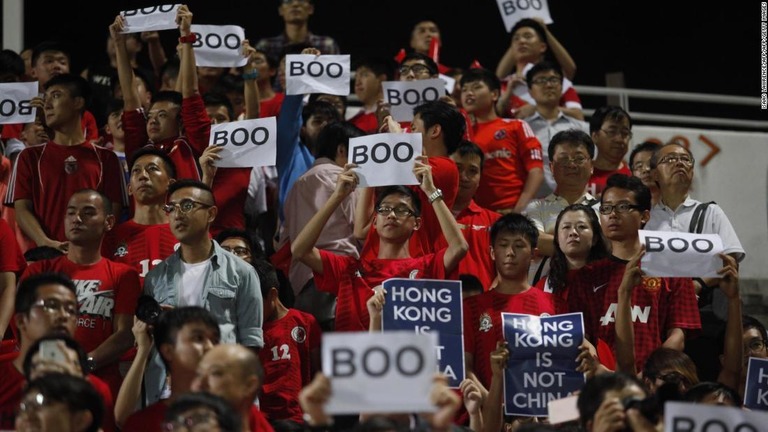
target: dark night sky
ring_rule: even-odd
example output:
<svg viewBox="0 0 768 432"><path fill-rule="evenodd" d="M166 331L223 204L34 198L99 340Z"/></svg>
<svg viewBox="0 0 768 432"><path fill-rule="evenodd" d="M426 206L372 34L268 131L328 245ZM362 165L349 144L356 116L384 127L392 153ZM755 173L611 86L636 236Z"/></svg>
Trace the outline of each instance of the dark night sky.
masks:
<svg viewBox="0 0 768 432"><path fill-rule="evenodd" d="M616 1L582 1L552 0L549 6L555 23L549 27L574 57L578 67L575 84L604 86L606 72L624 71L626 87L633 88L754 96L759 96L759 17L760 1L717 2L712 6L704 6L704 2ZM363 0L316 0L316 11L309 26L315 33L333 35L344 52L356 57L368 55L393 55L408 43L410 30L416 21L431 19L437 22L443 33L442 63L465 67L474 59L492 70L510 42L494 0L453 1L443 0L393 0L386 2ZM107 27L119 11L166 2L131 1L29 0L25 2L25 45L30 46L48 38L67 38L79 47L74 59L75 68L81 68L96 56L103 53ZM252 41L281 32L282 22L277 13L277 0L193 0L188 3L198 24L236 24L246 28L246 34ZM646 102L632 102L632 109L683 114L693 112L714 116L738 116L742 118L768 119L765 111L749 107L741 108ZM170 47L178 33L168 30L163 37ZM585 106L593 108L600 102L585 99Z"/></svg>

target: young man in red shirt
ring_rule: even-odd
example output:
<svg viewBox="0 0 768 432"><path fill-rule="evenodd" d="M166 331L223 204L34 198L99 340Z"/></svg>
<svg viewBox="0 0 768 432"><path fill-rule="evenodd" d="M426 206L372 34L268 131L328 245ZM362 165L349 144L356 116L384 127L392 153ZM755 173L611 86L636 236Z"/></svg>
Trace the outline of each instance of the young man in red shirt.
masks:
<svg viewBox="0 0 768 432"><path fill-rule="evenodd" d="M619 106L604 106L597 109L591 117L590 122L590 133L597 149L597 155L593 162L593 173L587 186L587 192L594 196L599 198L606 186L607 179L614 174L632 175L630 169L625 160L632 137L632 120L629 114Z"/></svg>
<svg viewBox="0 0 768 432"><path fill-rule="evenodd" d="M422 227L421 202L413 190L403 186L388 186L380 192L375 203L376 215L373 221L373 228L377 231L380 243L376 257L364 254L360 259L337 255L314 247L323 228L334 211L355 188L358 182L354 164L347 164L344 171L339 174L335 190L326 204L313 217L293 241L291 247L292 256L312 268L318 290L337 294L336 331L366 331L370 325L366 302L373 293L372 289L388 278L398 277L442 279L454 270L467 251L468 247L449 208L443 200L441 191L433 184L432 169L425 156L419 156L412 171L420 183L421 190L429 197L427 205L432 206L447 242L448 247L426 255L415 257L411 255L409 247L410 237Z"/></svg>
<svg viewBox="0 0 768 432"><path fill-rule="evenodd" d="M379 127L376 113L379 100L383 100L383 95L382 82L392 80L393 74L392 68L385 60L372 58L361 61L357 64L355 72L354 89L355 94L363 105L358 113L349 120L353 124L361 129L367 134L377 133Z"/></svg>
<svg viewBox="0 0 768 432"><path fill-rule="evenodd" d="M482 69L470 69L461 78L462 97L462 106L470 115L474 116L473 140L483 151L485 155L484 165L476 200L480 206L503 213L513 212L520 213L535 195L544 180L542 146L531 129L523 120L500 118L495 111L496 102L499 98L500 86L499 79L490 71Z"/></svg>

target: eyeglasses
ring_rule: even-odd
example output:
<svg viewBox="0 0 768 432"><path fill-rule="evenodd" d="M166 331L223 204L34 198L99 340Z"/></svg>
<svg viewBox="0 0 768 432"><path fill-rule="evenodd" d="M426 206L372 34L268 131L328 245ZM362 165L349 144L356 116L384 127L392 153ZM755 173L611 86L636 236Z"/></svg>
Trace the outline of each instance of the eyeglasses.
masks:
<svg viewBox="0 0 768 432"><path fill-rule="evenodd" d="M610 215L614 210L619 214L627 213L633 210L640 210L642 207L628 203L620 203L615 205L608 204L600 205L599 208L599 212L604 215Z"/></svg>
<svg viewBox="0 0 768 432"><path fill-rule="evenodd" d="M192 431L197 426L209 424L216 420L213 414L209 412L198 412L183 416L179 416L176 420L164 423L163 430L167 432L171 432L177 430L186 429ZM198 429L201 431L210 429Z"/></svg>
<svg viewBox="0 0 768 432"><path fill-rule="evenodd" d="M406 207L399 207L395 208L386 206L381 206L376 209L377 213L382 216L389 216L393 211L397 218L402 218L410 216L415 214L413 211Z"/></svg>
<svg viewBox="0 0 768 432"><path fill-rule="evenodd" d="M79 312L79 308L76 302L63 302L54 298L50 298L46 299L41 299L32 304L32 307L42 308L44 312L51 315L57 312L62 312L73 318L78 316Z"/></svg>
<svg viewBox="0 0 768 432"><path fill-rule="evenodd" d="M551 85L561 84L562 82L562 77L552 76L550 77L542 77L531 80L532 84L540 85L553 84Z"/></svg>
<svg viewBox="0 0 768 432"><path fill-rule="evenodd" d="M765 350L766 346L766 342L764 340L760 339L754 339L749 342L744 348L745 348L745 353L752 353L759 352Z"/></svg>
<svg viewBox="0 0 768 432"><path fill-rule="evenodd" d="M580 155L579 156L571 157L567 155L562 155L555 158L555 162L559 164L566 165L572 163L577 166L582 166L587 162L588 158Z"/></svg>
<svg viewBox="0 0 768 432"><path fill-rule="evenodd" d="M409 66L407 65L400 66L399 71L399 75L407 75L411 71L416 75L420 75L425 73L429 73L429 69L426 65L420 64L414 64Z"/></svg>
<svg viewBox="0 0 768 432"><path fill-rule="evenodd" d="M252 253L251 252L248 248L244 247L233 247L235 248L222 246L222 249L235 255L239 257L248 256Z"/></svg>
<svg viewBox="0 0 768 432"><path fill-rule="evenodd" d="M682 163L684 166L689 167L693 165L694 159L688 155L684 154L669 154L658 161L658 165L665 164L673 164Z"/></svg>
<svg viewBox="0 0 768 432"><path fill-rule="evenodd" d="M200 206L202 208L209 208L214 206L190 199L185 199L178 203L169 203L163 206L163 211L167 214L171 214L178 208L181 214L186 214L190 212L194 209L196 205Z"/></svg>
<svg viewBox="0 0 768 432"><path fill-rule="evenodd" d="M612 138L616 137L616 136L620 135L622 139L631 140L634 134L628 129L624 128L620 129L616 128L610 128L608 129L599 129L603 132L608 136Z"/></svg>

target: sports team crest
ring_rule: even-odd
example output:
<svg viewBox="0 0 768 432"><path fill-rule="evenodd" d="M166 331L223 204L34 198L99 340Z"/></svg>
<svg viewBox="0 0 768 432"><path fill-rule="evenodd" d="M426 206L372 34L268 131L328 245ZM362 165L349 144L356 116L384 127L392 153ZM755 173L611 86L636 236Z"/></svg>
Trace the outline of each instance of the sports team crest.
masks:
<svg viewBox="0 0 768 432"><path fill-rule="evenodd" d="M661 277L642 277L642 285L645 290L649 292L656 292L660 290L661 286Z"/></svg>
<svg viewBox="0 0 768 432"><path fill-rule="evenodd" d="M296 343L301 343L305 342L307 334L306 335L306 331L303 327L299 326L295 326L291 331L291 336Z"/></svg>
<svg viewBox="0 0 768 432"><path fill-rule="evenodd" d="M488 332L492 327L493 326L491 318L489 314L487 313L483 313L480 315L479 322L479 330L483 332Z"/></svg>
<svg viewBox="0 0 768 432"><path fill-rule="evenodd" d="M507 136L506 129L500 129L494 133L494 139L497 140L501 140L505 138Z"/></svg>
<svg viewBox="0 0 768 432"><path fill-rule="evenodd" d="M68 174L72 174L76 172L78 168L78 166L77 159L73 157L75 156L70 156L65 159L64 164L64 168L66 173Z"/></svg>
<svg viewBox="0 0 768 432"><path fill-rule="evenodd" d="M128 252L127 248L127 244L123 242L117 248L114 253L114 256L121 257L122 257L126 256Z"/></svg>

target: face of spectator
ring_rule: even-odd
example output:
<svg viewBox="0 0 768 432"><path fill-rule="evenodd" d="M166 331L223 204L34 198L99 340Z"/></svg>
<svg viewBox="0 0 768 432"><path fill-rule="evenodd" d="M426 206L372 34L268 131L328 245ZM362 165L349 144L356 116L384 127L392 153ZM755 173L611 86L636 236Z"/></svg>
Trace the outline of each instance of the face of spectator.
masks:
<svg viewBox="0 0 768 432"><path fill-rule="evenodd" d="M115 111L109 114L107 118L107 123L105 126L105 131L113 137L113 140L121 142L123 141L125 136L124 131L122 127L122 116L123 110L118 110L120 111Z"/></svg>
<svg viewBox="0 0 768 432"><path fill-rule="evenodd" d="M428 54L430 44L432 39L436 37L440 38L440 32L438 27L433 21L421 21L413 28L410 45L413 50L422 54Z"/></svg>
<svg viewBox="0 0 768 432"><path fill-rule="evenodd" d="M249 399L252 389L238 358L232 355L231 347L221 345L214 348L203 357L197 369L197 374L192 385L193 391L205 391L223 398L236 407L241 406L244 400Z"/></svg>
<svg viewBox="0 0 768 432"><path fill-rule="evenodd" d="M59 51L45 51L38 56L37 60L32 69L32 77L36 79L41 87L45 85L51 78L58 75L68 73L70 72L70 60L66 53Z"/></svg>
<svg viewBox="0 0 768 432"><path fill-rule="evenodd" d="M520 275L527 274L533 252L530 242L522 234L507 232L500 232L496 237L491 249L491 257L494 262L497 273L503 279L510 280L519 279Z"/></svg>
<svg viewBox="0 0 768 432"><path fill-rule="evenodd" d="M192 432L201 431L220 432L221 430L216 413L212 409L205 407L196 407L183 412L173 421L165 423L167 429L162 430L177 432Z"/></svg>
<svg viewBox="0 0 768 432"><path fill-rule="evenodd" d="M228 91L224 94L229 100L232 106L235 117L239 116L240 114L245 112L245 98L242 92L234 91ZM233 121L237 119L229 119Z"/></svg>
<svg viewBox="0 0 768 432"><path fill-rule="evenodd" d="M56 284L46 284L38 287L36 299L28 314L16 314L16 322L23 340L31 344L44 336L52 333L73 336L77 327L78 309L77 299L74 293L64 286Z"/></svg>
<svg viewBox="0 0 768 432"><path fill-rule="evenodd" d="M151 105L147 118L147 133L152 142L157 142L180 135L180 106L170 101L159 101Z"/></svg>
<svg viewBox="0 0 768 432"><path fill-rule="evenodd" d="M754 357L764 359L768 358L768 351L766 347L765 335L761 335L760 330L754 327L743 331L744 363L746 367L749 357Z"/></svg>
<svg viewBox="0 0 768 432"><path fill-rule="evenodd" d="M310 0L282 0L278 10L279 14L283 19L285 23L302 23L307 22L309 18L314 12L314 6Z"/></svg>
<svg viewBox="0 0 768 432"><path fill-rule="evenodd" d="M612 241L621 241L637 237L638 231L649 218L649 211L642 211L634 207L637 203L634 192L625 189L612 187L603 193L600 209L601 226L606 237ZM608 209L612 210L606 214L605 213Z"/></svg>
<svg viewBox="0 0 768 432"><path fill-rule="evenodd" d="M474 196L479 185L482 169L479 155L471 154L461 155L455 151L450 157L455 162L459 172L459 188L457 198L466 199Z"/></svg>
<svg viewBox="0 0 768 432"><path fill-rule="evenodd" d="M230 252L249 263L253 262L252 261L252 253L250 248L246 240L240 237L229 237L221 243L221 247L229 252Z"/></svg>
<svg viewBox="0 0 768 432"><path fill-rule="evenodd" d="M203 323L193 321L183 325L176 335L175 344L163 344L160 348L162 355L171 365L174 370L179 370L187 372L195 372L201 360L207 352L219 343L219 339L215 331Z"/></svg>
<svg viewBox="0 0 768 432"><path fill-rule="evenodd" d="M304 141L308 148L314 152L315 144L317 142L317 138L322 130L328 123L329 119L325 116L320 114L312 114L301 130Z"/></svg>
<svg viewBox="0 0 768 432"><path fill-rule="evenodd" d="M340 96L336 95L327 94L323 94L318 96L317 100L327 102L334 106L339 114L341 119L345 119L346 110L346 106L344 100Z"/></svg>
<svg viewBox="0 0 768 432"><path fill-rule="evenodd" d="M73 413L64 402L56 401L47 398L34 388L24 393L16 420L16 430L20 432L70 432L85 431L90 424L90 416L85 416L85 411Z"/></svg>
<svg viewBox="0 0 768 432"><path fill-rule="evenodd" d="M208 115L210 119L212 124L216 124L227 123L231 121L227 107L224 105L207 105L205 108Z"/></svg>
<svg viewBox="0 0 768 432"><path fill-rule="evenodd" d="M259 75L258 81L268 81L278 72L274 69L270 69L269 64L267 58L265 54L261 52L256 52L251 56L251 61L257 71Z"/></svg>
<svg viewBox="0 0 768 432"><path fill-rule="evenodd" d="M406 241L412 235L413 231L419 229L422 219L414 215L413 204L410 197L398 194L390 194L382 199L376 210L375 223L375 228L381 239L386 239L393 243L401 243Z"/></svg>
<svg viewBox="0 0 768 432"><path fill-rule="evenodd" d="M648 396L641 387L636 384L632 383L619 390L613 389L606 391L602 402L609 399L618 400L619 402L627 398L635 398L644 399ZM624 421L613 430L619 430L623 431L630 430L626 421L626 416ZM589 426L594 423L594 419L590 419L588 423L588 430L595 432L597 432Z"/></svg>
<svg viewBox="0 0 768 432"><path fill-rule="evenodd" d="M25 124L20 137L26 146L31 146L46 143L49 139L44 127L39 123L35 122Z"/></svg>
<svg viewBox="0 0 768 432"><path fill-rule="evenodd" d="M562 215L557 231L558 244L566 257L577 260L585 260L589 255L591 249L595 242L596 238L591 226L589 217L582 210L577 211L570 211Z"/></svg>
<svg viewBox="0 0 768 432"><path fill-rule="evenodd" d="M631 166L632 175L641 179L644 185L650 188L656 188L657 186L651 175L650 160L653 153L652 151L642 151L637 153L636 153Z"/></svg>
<svg viewBox="0 0 768 432"><path fill-rule="evenodd" d="M562 77L556 72L551 70L538 73L533 77L529 90L531 97L535 100L537 104L549 107L553 107L558 105L561 97L562 89Z"/></svg>
<svg viewBox="0 0 768 432"><path fill-rule="evenodd" d="M420 59L409 59L402 63L399 69L399 80L404 81L423 80L432 78L432 75L425 61Z"/></svg>
<svg viewBox="0 0 768 432"><path fill-rule="evenodd" d="M624 118L618 121L613 119L605 119L600 129L591 134L598 151L598 158L600 158L614 164L620 164L625 158L632 135L628 119Z"/></svg>
<svg viewBox="0 0 768 432"><path fill-rule="evenodd" d="M586 147L582 145L576 145L569 143L563 143L556 146L550 165L551 170L558 189L585 189L593 171L592 160Z"/></svg>
<svg viewBox="0 0 768 432"><path fill-rule="evenodd" d="M61 85L49 86L45 93L44 111L46 123L49 128L55 129L75 120L84 107L84 99L80 97L73 97L68 87Z"/></svg>
<svg viewBox="0 0 768 432"><path fill-rule="evenodd" d="M659 150L657 166L652 172L652 178L657 181L662 186L679 186L689 188L692 182L694 173L694 164L693 159L689 153L682 147L675 145L668 145Z"/></svg>
<svg viewBox="0 0 768 432"><path fill-rule="evenodd" d="M169 214L169 221L172 233L182 244L186 243L188 244L196 242L202 237L208 236L208 230L210 225L216 217L217 209L212 201L210 195L207 191L193 187L186 187L174 191L169 198L167 204L167 209L171 210Z"/></svg>
<svg viewBox="0 0 768 432"><path fill-rule="evenodd" d="M499 96L498 91L492 91L486 83L480 80L462 84L461 95L462 107L469 113L477 113L487 111L493 108Z"/></svg>
<svg viewBox="0 0 768 432"><path fill-rule="evenodd" d="M159 203L164 203L169 186L172 182L169 176L165 163L162 158L156 155L149 154L140 157L135 161L130 173L129 192L137 202L142 204Z"/></svg>
<svg viewBox="0 0 768 432"><path fill-rule="evenodd" d="M521 27L512 35L512 47L515 53L518 61L524 60L531 63L537 63L543 56L547 49L547 44L541 39L536 31L530 27Z"/></svg>
<svg viewBox="0 0 768 432"><path fill-rule="evenodd" d="M105 233L113 227L114 223L114 216L109 215L105 212L103 199L97 192L83 192L75 193L69 200L66 212L65 223L65 234L68 241L75 245L92 247L100 245L102 239Z"/></svg>

